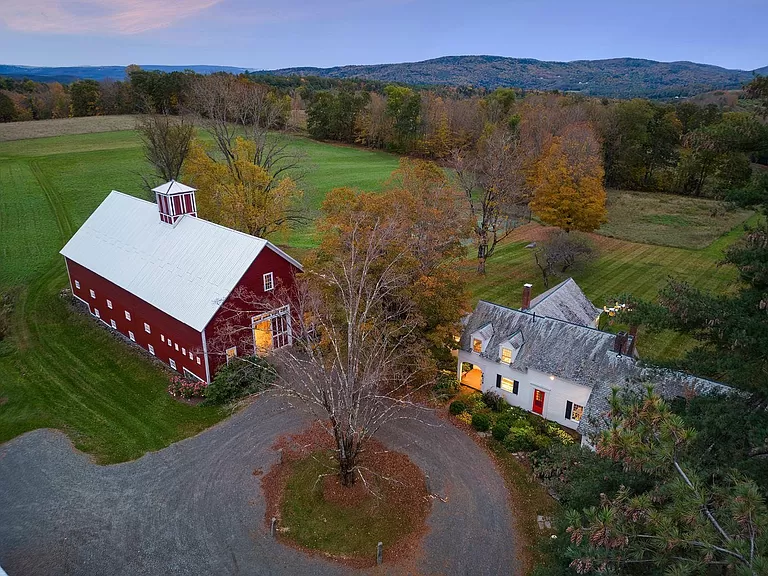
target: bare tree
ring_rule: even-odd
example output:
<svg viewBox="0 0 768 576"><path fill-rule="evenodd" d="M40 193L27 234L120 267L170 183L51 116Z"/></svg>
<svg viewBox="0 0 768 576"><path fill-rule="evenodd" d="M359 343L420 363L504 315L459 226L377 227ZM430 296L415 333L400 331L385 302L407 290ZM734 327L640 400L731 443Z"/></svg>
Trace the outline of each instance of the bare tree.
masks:
<svg viewBox="0 0 768 576"><path fill-rule="evenodd" d="M182 116L174 117L167 114L149 114L144 116L138 121L137 128L144 147L144 157L154 169L153 174L149 177L142 175L145 185L150 189L159 182L165 182L179 179L183 164L188 155L195 130L193 125Z"/></svg>
<svg viewBox="0 0 768 576"><path fill-rule="evenodd" d="M575 233L569 234L559 229L550 234L548 238L536 247L533 252L534 260L542 275L545 288L550 288L550 278L556 276L577 270L595 257L595 249L586 237L582 237Z"/></svg>
<svg viewBox="0 0 768 576"><path fill-rule="evenodd" d="M303 176L301 168L303 156L284 135L275 132L285 126L290 110L290 97L281 98L266 86L228 74L213 74L196 78L192 85L190 103L192 111L196 114L198 123L213 137L217 149L232 171L237 172L235 146L237 137L245 138L255 143L252 163L261 167L270 175L269 189L274 186L284 177L290 175L296 182Z"/></svg>
<svg viewBox="0 0 768 576"><path fill-rule="evenodd" d="M484 275L486 260L492 256L498 243L508 236L518 225L527 212L528 195L525 189L522 157L518 151L519 140L514 132L497 126L487 135L479 141L475 150L470 152L457 149L452 152L452 165L456 172L459 184L464 191L474 225L474 232L477 244L477 272Z"/></svg>

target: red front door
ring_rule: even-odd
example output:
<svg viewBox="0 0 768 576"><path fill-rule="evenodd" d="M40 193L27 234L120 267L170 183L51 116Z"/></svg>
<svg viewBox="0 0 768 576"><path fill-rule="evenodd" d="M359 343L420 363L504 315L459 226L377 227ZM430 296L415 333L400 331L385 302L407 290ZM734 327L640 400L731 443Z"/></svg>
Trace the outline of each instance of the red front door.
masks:
<svg viewBox="0 0 768 576"><path fill-rule="evenodd" d="M540 415L543 415L544 400L545 398L545 392L534 388L533 402L532 411Z"/></svg>

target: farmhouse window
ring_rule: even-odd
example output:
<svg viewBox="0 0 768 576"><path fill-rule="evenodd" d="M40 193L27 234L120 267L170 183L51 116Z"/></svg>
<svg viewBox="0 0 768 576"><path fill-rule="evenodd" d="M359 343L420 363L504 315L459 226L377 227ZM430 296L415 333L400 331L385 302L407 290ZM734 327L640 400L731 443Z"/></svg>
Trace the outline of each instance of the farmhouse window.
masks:
<svg viewBox="0 0 768 576"><path fill-rule="evenodd" d="M81 285L80 287L80 282L77 280L75 280L74 283L75 283L75 287L78 289L80 289Z"/></svg>
<svg viewBox="0 0 768 576"><path fill-rule="evenodd" d="M176 370L177 368L176 363L174 359L169 359L169 363L172 369Z"/></svg>
<svg viewBox="0 0 768 576"><path fill-rule="evenodd" d="M130 321L131 319L131 315L129 311L125 311L125 316L126 320Z"/></svg>
<svg viewBox="0 0 768 576"><path fill-rule="evenodd" d="M135 336L133 331L129 331L128 333L130 340L135 342Z"/></svg>
<svg viewBox="0 0 768 576"><path fill-rule="evenodd" d="M478 353L478 354L482 352L482 345L483 343L481 339L475 338L473 341L472 348L474 352Z"/></svg>
<svg viewBox="0 0 768 576"><path fill-rule="evenodd" d="M501 351L501 362L503 363L510 364L512 361L512 350L508 348L502 348Z"/></svg>
<svg viewBox="0 0 768 576"><path fill-rule="evenodd" d="M274 290L274 281L273 274L274 273L270 272L263 275L264 292Z"/></svg>
<svg viewBox="0 0 768 576"><path fill-rule="evenodd" d="M112 328L115 329L117 329L117 327L116 323L114 319L111 319L110 323Z"/></svg>
<svg viewBox="0 0 768 576"><path fill-rule="evenodd" d="M565 419L568 420L572 420L578 422L582 419L584 407L567 400L566 406Z"/></svg>
<svg viewBox="0 0 768 576"><path fill-rule="evenodd" d="M519 391L519 381L511 379L497 375L497 381L496 383L497 387L507 392L517 395Z"/></svg>
<svg viewBox="0 0 768 576"><path fill-rule="evenodd" d="M148 323L144 323L144 328L146 333L150 333L151 335L151 329L149 324Z"/></svg>
<svg viewBox="0 0 768 576"><path fill-rule="evenodd" d="M236 357L237 355L237 346L229 348L226 351L227 363L232 358Z"/></svg>
<svg viewBox="0 0 768 576"><path fill-rule="evenodd" d="M148 347L148 351L149 349L150 354L155 355L155 351L153 345L149 344Z"/></svg>
<svg viewBox="0 0 768 576"><path fill-rule="evenodd" d="M92 289L89 290L89 291L91 299L95 299L96 297L95 291Z"/></svg>
<svg viewBox="0 0 768 576"><path fill-rule="evenodd" d="M107 299L106 301L108 309L113 309L112 301L109 299Z"/></svg>

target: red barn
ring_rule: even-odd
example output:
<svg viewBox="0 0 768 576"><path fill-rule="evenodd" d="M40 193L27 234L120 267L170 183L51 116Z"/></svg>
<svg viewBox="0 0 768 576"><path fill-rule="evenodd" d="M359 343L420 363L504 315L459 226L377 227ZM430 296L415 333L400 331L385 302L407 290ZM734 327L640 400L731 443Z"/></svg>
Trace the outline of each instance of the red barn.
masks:
<svg viewBox="0 0 768 576"><path fill-rule="evenodd" d="M86 304L93 315L181 373L209 382L225 356L211 351L211 340L233 316L227 307L244 291L267 300L277 286L291 288L301 264L266 240L236 231L196 217L195 189L173 181L153 189L158 200L155 204L113 190L60 252L65 259L73 295ZM225 355L254 353L290 344L290 306L285 306L248 319L249 341L245 347L242 339L232 342Z"/></svg>

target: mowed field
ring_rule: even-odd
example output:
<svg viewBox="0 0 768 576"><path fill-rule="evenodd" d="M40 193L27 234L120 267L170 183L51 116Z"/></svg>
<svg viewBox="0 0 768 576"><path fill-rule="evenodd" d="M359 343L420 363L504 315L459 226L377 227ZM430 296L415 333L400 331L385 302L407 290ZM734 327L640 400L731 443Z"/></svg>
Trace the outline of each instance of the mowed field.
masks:
<svg viewBox="0 0 768 576"><path fill-rule="evenodd" d="M88 317L73 311L59 293L67 286L66 271L58 251L112 189L143 197L140 174L146 171L138 136L129 130L0 142L0 290L16 294L10 336L0 343L0 442L40 426L64 429L78 447L104 463L130 460L206 428L226 415L222 410L189 406L172 400L166 392L168 373L140 352L126 345ZM651 299L669 276L682 277L703 289L726 290L737 280L732 269L717 266L724 248L741 235L738 221L728 234L704 221L675 224L674 218L670 227L690 236L690 226L703 228L693 235L709 234L715 241L702 250L636 243L595 235L601 254L598 260L575 278L598 306L611 295L628 292ZM307 173L302 183L306 215L316 217L324 195L333 187L348 186L378 191L398 164L397 156L295 138L292 144L304 154ZM477 277L472 260L463 265L474 296L513 306L519 305L522 282L533 281L537 293L543 288L526 243L541 237L542 228L531 224L517 231L488 263L488 275ZM652 339L644 337L639 349L661 356L675 355L685 343L667 334ZM311 225L281 241L299 255L317 241Z"/></svg>

